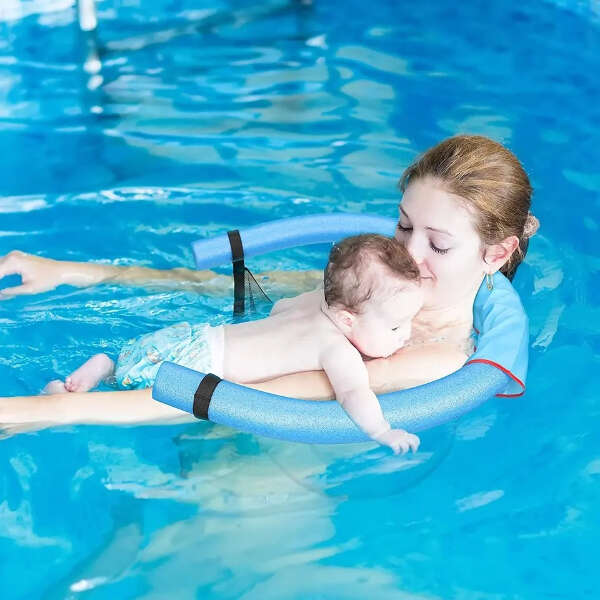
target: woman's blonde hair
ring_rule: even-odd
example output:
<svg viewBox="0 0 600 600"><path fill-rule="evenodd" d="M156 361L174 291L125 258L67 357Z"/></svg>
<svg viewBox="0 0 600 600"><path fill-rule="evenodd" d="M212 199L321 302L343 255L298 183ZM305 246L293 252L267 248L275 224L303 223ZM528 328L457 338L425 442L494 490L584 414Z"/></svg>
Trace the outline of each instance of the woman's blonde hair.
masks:
<svg viewBox="0 0 600 600"><path fill-rule="evenodd" d="M511 280L527 252L528 240L538 228L539 222L530 212L532 189L527 174L516 156L502 145L484 136L470 135L459 135L447 139L428 150L404 171L398 186L404 192L410 181L430 177L439 180L446 191L462 198L473 213L475 227L483 243L487 245L496 244L513 235L519 239L519 246L500 270Z"/></svg>

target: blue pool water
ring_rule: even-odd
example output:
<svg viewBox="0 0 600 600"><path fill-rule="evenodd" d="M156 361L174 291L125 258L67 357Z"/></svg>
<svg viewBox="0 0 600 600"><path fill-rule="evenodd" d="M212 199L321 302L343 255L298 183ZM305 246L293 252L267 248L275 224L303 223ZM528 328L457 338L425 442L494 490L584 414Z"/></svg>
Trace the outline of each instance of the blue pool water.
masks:
<svg viewBox="0 0 600 600"><path fill-rule="evenodd" d="M558 1L401 3L315 0L311 7L288 1L98 0L99 28L96 36L78 34L73 0L2 0L0 10L0 256L14 248L54 258L167 267L192 266L191 240L274 218L324 211L365 211L393 217L398 201L396 179L416 153L457 132L484 133L507 144L523 161L535 187L534 210L543 225L515 282L531 320L531 359L527 394L518 400L494 400L453 425L425 433L419 454L399 459L373 446L312 447L258 438L208 424L118 428L94 426L61 427L0 439L0 598L28 598L419 599L495 600L599 598L595 548L600 537L600 402L598 395L600 308L598 233L600 225L600 25L597 2ZM65 287L44 294L0 303L0 396L36 394L48 379L66 375L93 351L117 349L129 336L186 318L222 322L230 317L231 298L183 291L102 286L81 290ZM324 247L299 249L254 260L255 270L321 268L325 259Z"/></svg>

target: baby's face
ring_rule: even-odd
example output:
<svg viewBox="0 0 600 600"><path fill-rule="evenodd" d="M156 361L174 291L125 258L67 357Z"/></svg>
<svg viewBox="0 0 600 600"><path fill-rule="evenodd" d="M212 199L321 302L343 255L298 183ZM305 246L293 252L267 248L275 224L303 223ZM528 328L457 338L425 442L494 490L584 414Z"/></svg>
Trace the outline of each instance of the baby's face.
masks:
<svg viewBox="0 0 600 600"><path fill-rule="evenodd" d="M404 345L410 337L411 331L411 321L420 309L423 303L423 291L417 283L393 280L385 288L376 289L370 299L362 305L360 313L356 315L351 332L347 337L363 355L371 357L385 357L391 355Z"/></svg>

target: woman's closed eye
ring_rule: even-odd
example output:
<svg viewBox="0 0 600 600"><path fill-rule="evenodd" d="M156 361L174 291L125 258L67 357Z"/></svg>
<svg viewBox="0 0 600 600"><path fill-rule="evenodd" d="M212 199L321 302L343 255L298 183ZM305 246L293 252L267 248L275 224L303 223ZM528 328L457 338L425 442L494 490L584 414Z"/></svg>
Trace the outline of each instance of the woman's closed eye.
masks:
<svg viewBox="0 0 600 600"><path fill-rule="evenodd" d="M431 240L429 243L431 249L435 252L439 254L446 254L449 250L449 248L440 248L435 245ZM402 225L399 221L397 224L397 228L400 232L405 233L412 231L412 227L406 225Z"/></svg>
<svg viewBox="0 0 600 600"><path fill-rule="evenodd" d="M434 245L433 242L430 242L430 246L433 251L439 254L446 254L449 250L451 248L439 248Z"/></svg>

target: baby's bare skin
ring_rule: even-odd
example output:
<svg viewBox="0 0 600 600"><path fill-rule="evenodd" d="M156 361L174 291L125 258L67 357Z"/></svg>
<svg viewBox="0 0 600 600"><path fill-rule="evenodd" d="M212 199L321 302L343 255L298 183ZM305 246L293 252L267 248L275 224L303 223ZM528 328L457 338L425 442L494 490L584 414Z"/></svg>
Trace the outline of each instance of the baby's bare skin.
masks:
<svg viewBox="0 0 600 600"><path fill-rule="evenodd" d="M93 356L80 367L65 379L65 389L69 392L83 392L94 388L102 381L112 374L115 366L113 361L105 354L101 353Z"/></svg>
<svg viewBox="0 0 600 600"><path fill-rule="evenodd" d="M356 424L368 435L380 443L389 446L396 452L417 451L419 438L400 429L393 430L385 419L375 395L369 385L368 373L361 353L346 335L354 335L344 330L338 315L326 305L322 289L277 302L269 318L247 323L225 326L224 378L241 383L253 383L286 374L302 371L324 370L331 383L337 400ZM368 302L369 309L381 316L379 323L372 324L373 334L385 338L387 329L399 330L397 334L391 334L386 356L400 347L409 336L410 320L420 305L421 296L417 286L412 285L410 291L402 291L390 296L376 297ZM367 343L364 332L360 335L356 334L356 343Z"/></svg>
<svg viewBox="0 0 600 600"><path fill-rule="evenodd" d="M266 380L279 375L302 371L317 370L321 369L321 349L332 344L347 343L346 338L334 324L321 310L323 295L322 290L315 290L295 297L281 300L275 304L269 317L265 319L232 325L225 325L225 349L224 378L242 383L249 383Z"/></svg>
<svg viewBox="0 0 600 600"><path fill-rule="evenodd" d="M245 323L224 326L224 355L223 376L232 381L249 384L292 373L324 370L329 380L337 400L357 426L373 439L392 448L395 453L417 450L420 442L418 437L400 429L391 429L383 414L376 396L370 387L368 372L363 360L363 354L373 357L390 355L403 345L410 335L410 322L423 301L419 285L396 282L383 287L361 306L360 313L355 315L344 310L327 306L322 288L276 303L269 318ZM89 391L114 372L114 362L104 354L96 354L63 381L52 381L44 389L47 394Z"/></svg>
<svg viewBox="0 0 600 600"><path fill-rule="evenodd" d="M49 382L44 388L42 394L53 394L86 392L95 388L104 380L111 376L114 372L115 364L105 353L100 353L93 356L67 377L64 382L60 380L54 380Z"/></svg>

